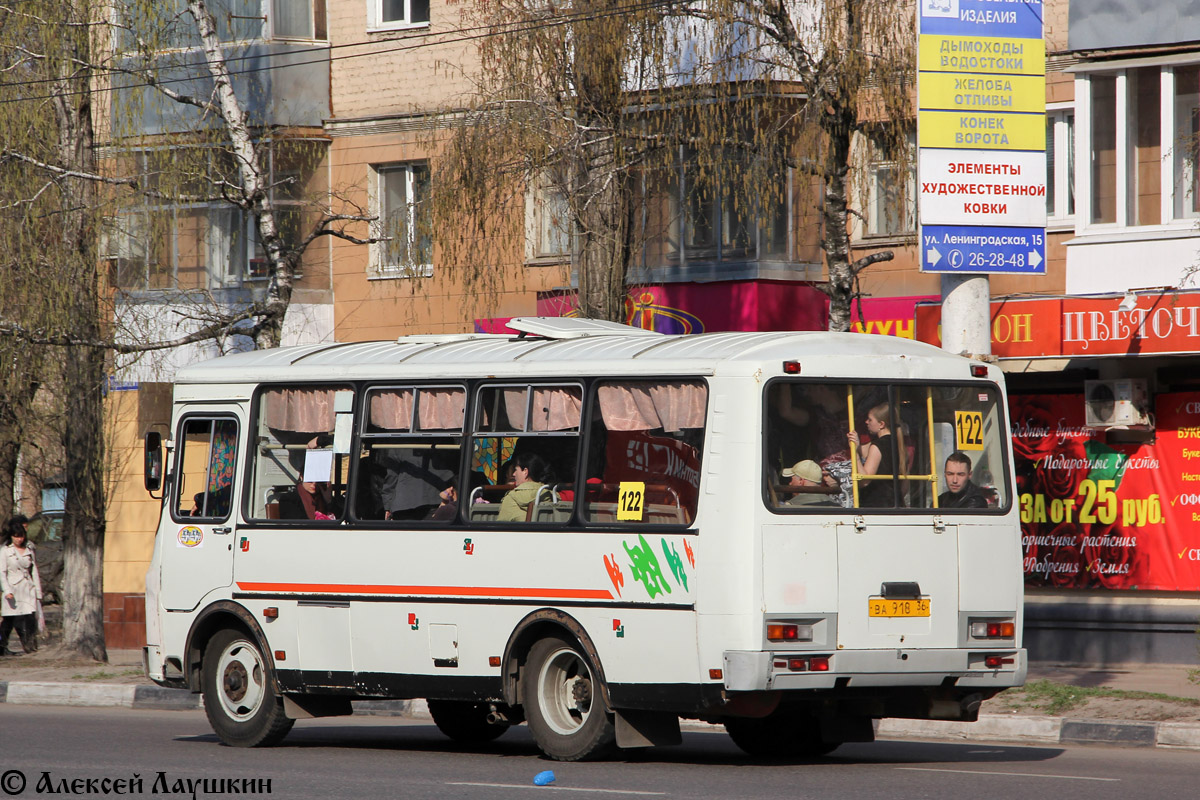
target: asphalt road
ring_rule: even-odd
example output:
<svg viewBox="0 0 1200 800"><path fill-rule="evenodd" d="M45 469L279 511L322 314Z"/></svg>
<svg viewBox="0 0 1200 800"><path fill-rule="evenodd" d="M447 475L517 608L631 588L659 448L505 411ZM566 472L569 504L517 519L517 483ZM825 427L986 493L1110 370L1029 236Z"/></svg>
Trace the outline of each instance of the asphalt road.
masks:
<svg viewBox="0 0 1200 800"><path fill-rule="evenodd" d="M1200 755L1194 752L1086 747L1041 747L893 741L846 745L828 757L807 763L757 764L747 760L723 733L685 733L683 746L626 752L623 761L565 765L541 758L524 728L516 728L485 749L472 752L457 749L429 723L380 716L301 721L281 746L260 751L229 748L219 745L202 713L116 709L0 706L0 796L113 796L118 785L99 781L141 778L141 792L124 789L131 796L191 797L188 785L197 787L196 797L231 796L220 780L270 780L270 791L248 796L302 798L470 798L506 800L550 792L559 800L635 800L640 797L697 800L826 798L884 799L1054 796L1055 800L1189 797L1195 794ZM558 778L550 788L532 785L534 775L552 769ZM208 787L187 782L208 778Z"/></svg>

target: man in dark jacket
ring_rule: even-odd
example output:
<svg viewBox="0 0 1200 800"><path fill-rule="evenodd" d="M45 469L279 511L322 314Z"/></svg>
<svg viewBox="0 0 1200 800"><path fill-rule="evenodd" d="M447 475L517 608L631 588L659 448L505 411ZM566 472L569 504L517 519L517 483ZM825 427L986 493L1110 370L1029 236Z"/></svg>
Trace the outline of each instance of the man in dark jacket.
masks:
<svg viewBox="0 0 1200 800"><path fill-rule="evenodd" d="M972 464L970 458L962 451L955 451L947 457L944 474L948 490L938 496L938 508L961 509L982 509L988 506L987 500L979 486L971 481Z"/></svg>

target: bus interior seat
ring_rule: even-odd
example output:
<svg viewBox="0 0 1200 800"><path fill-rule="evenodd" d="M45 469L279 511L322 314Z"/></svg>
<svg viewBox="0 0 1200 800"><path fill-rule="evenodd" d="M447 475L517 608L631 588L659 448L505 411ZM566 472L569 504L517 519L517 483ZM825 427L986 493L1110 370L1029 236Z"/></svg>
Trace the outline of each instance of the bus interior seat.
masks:
<svg viewBox="0 0 1200 800"><path fill-rule="evenodd" d="M500 505L504 495L516 486L515 484L477 485L471 492L469 498L468 515L469 521L493 522L498 520Z"/></svg>
<svg viewBox="0 0 1200 800"><path fill-rule="evenodd" d="M296 487L292 485L269 487L265 494L265 518L270 519L305 519L306 515Z"/></svg>

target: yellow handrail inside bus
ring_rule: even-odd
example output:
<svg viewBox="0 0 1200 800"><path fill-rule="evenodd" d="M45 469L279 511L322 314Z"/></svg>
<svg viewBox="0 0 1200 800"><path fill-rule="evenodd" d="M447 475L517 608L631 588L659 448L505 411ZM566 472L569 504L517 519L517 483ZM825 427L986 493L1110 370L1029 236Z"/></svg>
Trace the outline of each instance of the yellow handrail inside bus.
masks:
<svg viewBox="0 0 1200 800"><path fill-rule="evenodd" d="M853 507L859 508L859 481L863 476L859 476L857 445L854 441L850 439L851 471L851 476ZM847 397L850 431L855 431L855 420L853 390L851 385L847 383Z"/></svg>

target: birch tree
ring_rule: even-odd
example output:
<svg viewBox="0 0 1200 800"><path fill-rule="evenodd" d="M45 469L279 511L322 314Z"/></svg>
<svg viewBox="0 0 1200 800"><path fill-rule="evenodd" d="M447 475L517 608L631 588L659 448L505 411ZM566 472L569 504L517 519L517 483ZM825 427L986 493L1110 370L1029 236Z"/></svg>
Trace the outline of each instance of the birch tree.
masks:
<svg viewBox="0 0 1200 800"><path fill-rule="evenodd" d="M626 278L644 244L675 226L654 187L668 171L686 169L692 193L682 204L708 201L707 193L721 193L722 206L765 226L786 198L788 170L795 176L791 190L799 207L814 185L816 201L792 220L817 214L828 281L819 287L831 298L829 329L846 331L858 273L893 256L889 250L856 256L851 247L853 226L862 221L867 163L853 155L868 149L907 170L916 44L912 10L878 0L797 0L636 2L632 0L490 0L473 6L473 21L491 26L479 49L481 67L471 93L453 109L453 125L435 181L434 226L442 231L466 210L472 223L464 237L443 244L448 262L481 291L496 291L496 261L520 256L522 196L547 184L566 199L581 314L623 321Z"/></svg>
<svg viewBox="0 0 1200 800"><path fill-rule="evenodd" d="M69 651L104 661L102 565L106 516L104 410L105 384L115 358L234 335L248 335L258 347L277 347L293 290L296 266L311 243L328 234L366 243L345 232L344 225L369 220L354 206L333 210L329 199L310 207L310 225L287 243L281 234L273 186L263 160L263 133L251 126L244 99L238 97L214 13L203 0L188 0L183 16L172 3L105 2L101 0L26 0L0 8L0 184L4 187L0 219L10 223L1 233L6 270L0 278L0 355L13 366L0 390L0 490L18 449L37 444L17 434L34 401L28 374L43 382L53 379L62 405L60 437L66 488L64 539L64 647ZM214 301L189 313L183 333L168 340L150 341L124 331L129 321L100 256L104 232L125 204L150 198L162 205L195 201L200 194L251 214L267 261L268 287L250 302L228 307ZM113 91L115 83L147 87L171 103L196 109L206 122L207 140L186 129L154 139L138 128L137 104L122 106L132 95ZM231 168L203 186L187 180L187 155L198 141L222 149ZM166 35L146 22L184 25L202 58L178 63L166 54ZM153 174L129 169L126 155L149 144L181 157L162 159L170 168ZM191 94L181 86L207 85L205 94ZM105 146L105 159L98 158L98 140Z"/></svg>

